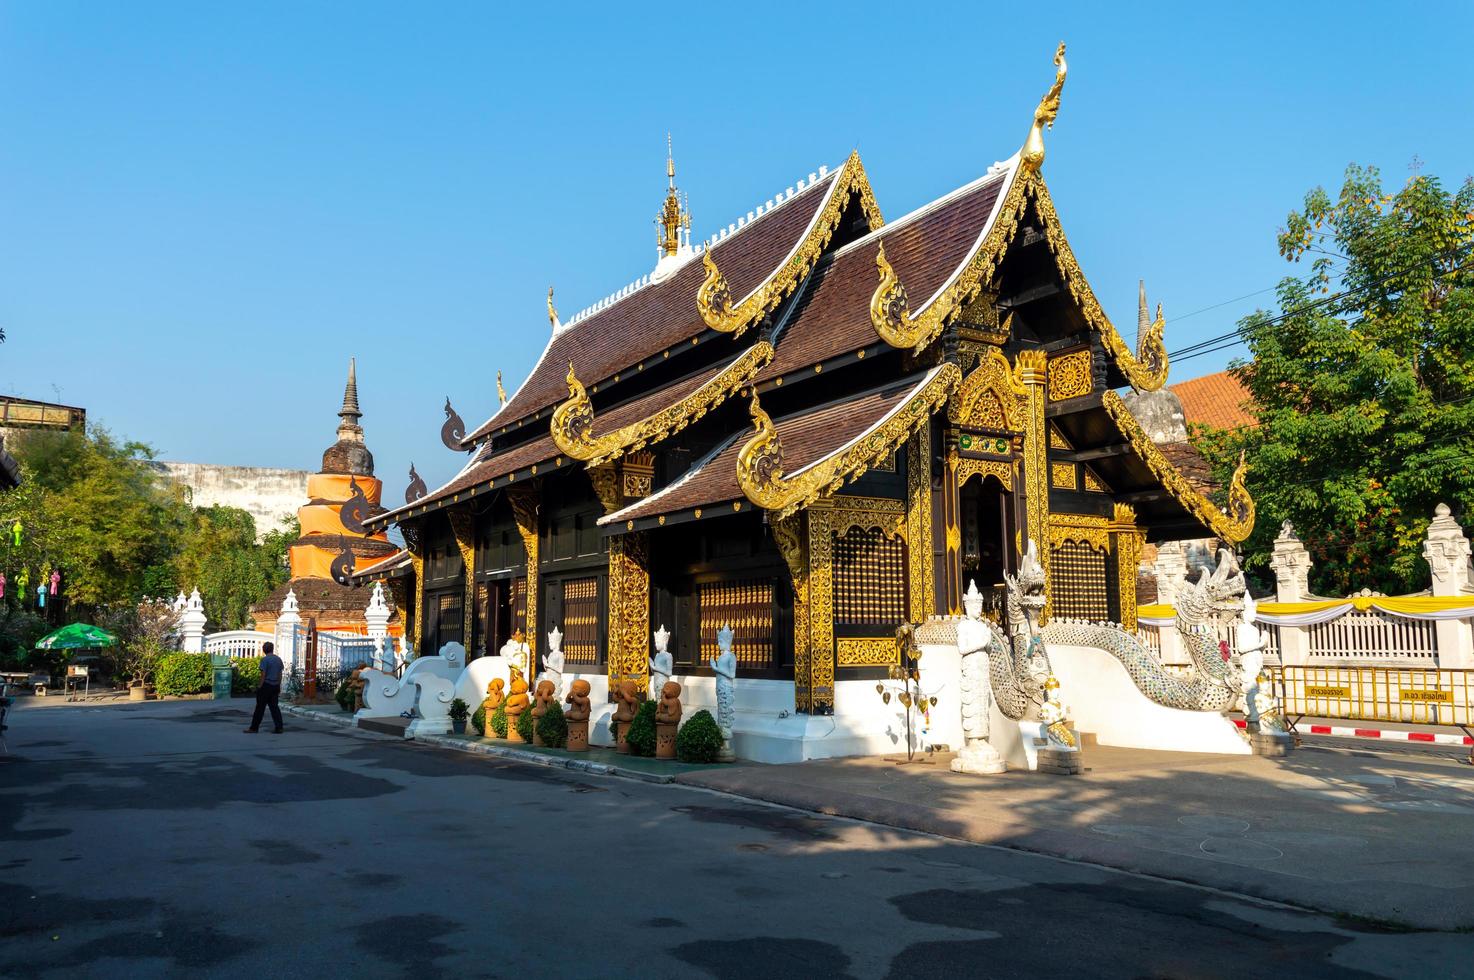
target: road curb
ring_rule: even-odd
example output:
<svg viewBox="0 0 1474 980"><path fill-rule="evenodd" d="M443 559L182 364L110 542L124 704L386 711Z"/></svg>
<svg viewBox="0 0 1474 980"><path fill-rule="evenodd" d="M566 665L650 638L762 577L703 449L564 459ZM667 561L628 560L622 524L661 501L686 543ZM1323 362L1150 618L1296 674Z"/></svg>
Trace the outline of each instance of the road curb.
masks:
<svg viewBox="0 0 1474 980"><path fill-rule="evenodd" d="M411 739L399 739L394 736L364 731L356 726L353 715L348 713L334 714L297 706L287 705L283 709L294 716L356 730L366 736L397 741L412 741L464 753L484 755L549 768L626 778L657 784L675 783L675 774L648 773L638 770L580 759L564 758L487 742L469 742L449 736L424 735Z"/></svg>

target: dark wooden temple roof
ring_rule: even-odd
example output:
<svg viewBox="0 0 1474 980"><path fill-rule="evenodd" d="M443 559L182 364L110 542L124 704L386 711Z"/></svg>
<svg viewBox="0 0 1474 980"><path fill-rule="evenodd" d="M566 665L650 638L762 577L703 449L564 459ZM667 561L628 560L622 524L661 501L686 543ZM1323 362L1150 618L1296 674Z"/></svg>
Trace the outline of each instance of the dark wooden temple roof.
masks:
<svg viewBox="0 0 1474 980"><path fill-rule="evenodd" d="M478 449L472 461L452 480L414 503L375 516L367 523L378 525L496 481L511 482L532 475L531 467L575 467L583 464L562 454L548 431L538 437L498 452L489 441ZM597 423L600 431L607 431L644 419L678 403L728 367L733 362L725 361L623 404L599 412ZM566 382L562 394L567 397ZM503 480L511 475L514 480Z"/></svg>
<svg viewBox="0 0 1474 980"><path fill-rule="evenodd" d="M568 396L565 378L571 361L583 382L593 385L708 330L697 308L696 292L706 277L700 257L696 255L667 279L642 286L617 301L556 331L529 377L500 411L466 438L471 443L559 403ZM842 171L836 169L746 224L711 248L711 256L728 281L734 302L774 275L805 238L822 211Z"/></svg>
<svg viewBox="0 0 1474 980"><path fill-rule="evenodd" d="M886 416L913 396L931 374L923 373L882 388L773 420L783 448L785 475L794 476L842 449L884 420ZM737 481L737 457L753 430L745 429L729 438L679 480L659 492L600 520L600 524L619 524L711 506L738 503L744 508L751 507Z"/></svg>
<svg viewBox="0 0 1474 980"><path fill-rule="evenodd" d="M875 255L883 242L888 260L906 285L913 308L919 307L953 276L989 228L1008 175L1005 171L972 183L852 243L821 262L778 335L774 360L757 376L759 383L874 344L879 340L870 316L870 300L879 281Z"/></svg>

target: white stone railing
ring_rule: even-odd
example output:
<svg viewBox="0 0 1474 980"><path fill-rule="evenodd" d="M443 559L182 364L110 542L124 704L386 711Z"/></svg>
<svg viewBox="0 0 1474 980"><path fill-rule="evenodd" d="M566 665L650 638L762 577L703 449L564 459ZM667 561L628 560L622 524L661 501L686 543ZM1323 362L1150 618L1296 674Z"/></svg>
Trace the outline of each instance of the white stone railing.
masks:
<svg viewBox="0 0 1474 980"><path fill-rule="evenodd" d="M208 654L226 654L233 659L254 658L262 655L262 644L274 641L274 634L249 630L235 630L204 636L204 652Z"/></svg>

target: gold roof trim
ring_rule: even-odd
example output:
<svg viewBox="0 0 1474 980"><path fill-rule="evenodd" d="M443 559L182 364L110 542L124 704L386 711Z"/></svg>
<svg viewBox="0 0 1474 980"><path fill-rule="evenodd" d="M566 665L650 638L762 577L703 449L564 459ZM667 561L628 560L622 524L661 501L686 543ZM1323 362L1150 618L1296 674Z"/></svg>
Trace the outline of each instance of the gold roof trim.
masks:
<svg viewBox="0 0 1474 980"><path fill-rule="evenodd" d="M784 475L783 450L774 423L762 408L755 393L750 406L755 432L738 454L736 479L748 500L772 513L772 520L780 520L853 481L877 463L889 457L953 395L963 380L959 366L947 361L935 369L904 402L888 413L887 417L845 446L803 469L791 478Z"/></svg>
<svg viewBox="0 0 1474 980"><path fill-rule="evenodd" d="M953 424L972 425L1006 431L1023 431L1019 400L1026 390L1017 380L1012 366L998 348L991 346L979 360L978 366L965 378L949 405L948 416Z"/></svg>
<svg viewBox="0 0 1474 980"><path fill-rule="evenodd" d="M827 204L811 223L809 231L782 266L735 307L729 285L713 259L710 247L702 252L702 260L707 277L697 291L696 302L699 313L709 328L737 336L774 308L797 287L798 283L808 274L824 251L852 194L857 193L871 232L883 226L884 221L857 152L853 151L834 180Z"/></svg>
<svg viewBox="0 0 1474 980"><path fill-rule="evenodd" d="M1224 541L1235 544L1246 540L1255 526L1256 506L1244 483L1248 467L1242 455L1231 479L1228 497L1228 512L1221 510L1206 497L1199 493L1163 454L1136 421L1122 399L1113 391L1103 392L1102 404L1122 434L1169 493Z"/></svg>
<svg viewBox="0 0 1474 980"><path fill-rule="evenodd" d="M1053 63L1056 67L1056 77L1054 83L1042 98L1035 111L1032 126L1020 154L1021 165L1026 171L1035 172L1041 169L1045 156L1045 147L1043 139L1043 129L1052 129L1060 107L1062 90L1067 76L1067 64L1065 59L1066 45L1061 41L1053 58Z"/></svg>
<svg viewBox="0 0 1474 980"><path fill-rule="evenodd" d="M724 369L678 402L645 418L601 435L594 435L595 414L585 387L577 378L571 363L568 378L570 397L554 410L550 427L552 439L562 452L591 466L606 462L672 435L705 415L750 381L773 357L774 349L767 341L758 341Z"/></svg>
<svg viewBox="0 0 1474 980"><path fill-rule="evenodd" d="M1164 324L1159 307L1156 319L1139 339L1140 349L1133 352L1104 312L1085 277L1061 227L1057 213L1042 178L1033 178L1029 182L1037 214L1044 227L1046 241L1069 291L1088 323L1100 336L1104 347L1133 387L1139 391L1156 391L1165 384L1169 370L1168 355L1163 342Z"/></svg>

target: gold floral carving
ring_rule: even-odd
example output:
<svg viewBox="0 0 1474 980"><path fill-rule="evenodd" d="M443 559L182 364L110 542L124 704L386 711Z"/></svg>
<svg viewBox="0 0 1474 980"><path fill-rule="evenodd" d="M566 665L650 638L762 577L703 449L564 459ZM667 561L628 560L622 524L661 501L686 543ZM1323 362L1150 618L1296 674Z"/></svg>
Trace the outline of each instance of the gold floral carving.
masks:
<svg viewBox="0 0 1474 980"><path fill-rule="evenodd" d="M1103 393L1102 404L1121 433L1167 491L1187 510L1201 521L1217 536L1227 542L1237 544L1246 539L1253 530L1257 507L1244 484L1248 466L1242 456L1230 482L1227 514L1192 487L1188 481L1160 451L1136 421L1122 399L1114 392Z"/></svg>
<svg viewBox="0 0 1474 980"><path fill-rule="evenodd" d="M1058 548L1071 541L1082 543L1096 550L1109 553L1111 551L1112 521L1104 517L1092 515L1052 514L1051 519L1049 540L1051 548Z"/></svg>
<svg viewBox="0 0 1474 980"><path fill-rule="evenodd" d="M424 559L422 554L412 550L411 559L415 578L414 621L413 640L415 653L419 655L423 649L424 623L424 598L425 594Z"/></svg>
<svg viewBox="0 0 1474 980"><path fill-rule="evenodd" d="M927 424L933 412L951 396L961 382L961 371L955 364L945 363L936 368L925 382L881 423L840 450L808 466L791 478L784 474L782 448L775 425L761 407L754 393L750 409L756 431L738 454L737 480L747 498L780 518L806 506L862 475L871 465L893 453L918 427Z"/></svg>
<svg viewBox="0 0 1474 980"><path fill-rule="evenodd" d="M794 514L770 524L776 544L788 567L794 591L794 657L795 711L808 713L812 706L809 672L811 638L809 620L810 593L806 535L802 523L804 519L803 514Z"/></svg>
<svg viewBox="0 0 1474 980"><path fill-rule="evenodd" d="M1056 462L1051 464L1051 485L1056 488L1074 490L1078 487L1075 467L1074 463L1062 463Z"/></svg>
<svg viewBox="0 0 1474 980"><path fill-rule="evenodd" d="M1130 506L1122 503L1115 503L1112 521L1112 530L1115 537L1115 550L1117 561L1117 577L1119 596L1119 619L1124 630L1135 631L1137 624L1137 579L1141 553L1145 540L1145 534L1138 528L1136 514Z"/></svg>
<svg viewBox="0 0 1474 980"><path fill-rule="evenodd" d="M1002 486L1011 492L1014 488L1014 464L1009 461L969 459L959 458L956 468L956 480L959 488L975 475L985 480L989 477L997 479Z"/></svg>
<svg viewBox="0 0 1474 980"><path fill-rule="evenodd" d="M600 501L606 515L614 512L623 506L623 488L614 463L604 463L589 466L586 470L595 493Z"/></svg>
<svg viewBox="0 0 1474 980"><path fill-rule="evenodd" d="M1045 148L1043 140L1043 129L1052 127L1060 107L1062 90L1067 74L1067 65L1065 59L1065 44L1061 42L1052 61L1057 69L1054 83L1041 100L1035 111L1033 123L1020 155L1021 166L1027 171L1036 172L1041 168L1045 157Z"/></svg>
<svg viewBox="0 0 1474 980"><path fill-rule="evenodd" d="M645 418L601 435L594 435L596 417L586 389L578 379L571 363L568 376L569 398L555 409L550 426L552 438L561 451L574 458L596 465L640 449L680 431L718 406L755 376L773 357L773 347L764 340L750 347L719 373L681 400Z"/></svg>
<svg viewBox="0 0 1474 980"><path fill-rule="evenodd" d="M1049 506L1047 426L1045 415L1047 396L1047 355L1040 350L1023 350L1018 353L1015 363L1016 378L1026 389L1025 425L1022 458L1026 527L1025 540L1038 541L1040 562L1047 576L1050 563Z"/></svg>
<svg viewBox="0 0 1474 980"><path fill-rule="evenodd" d="M649 495L652 488L654 465L654 453L642 450L630 453L621 463L622 491L626 499L637 499Z"/></svg>
<svg viewBox="0 0 1474 980"><path fill-rule="evenodd" d="M1023 430L1019 401L1026 391L1017 381L1010 364L997 348L990 347L981 357L977 366L964 380L949 404L949 418L954 424L972 427L1015 432Z"/></svg>
<svg viewBox="0 0 1474 980"><path fill-rule="evenodd" d="M1086 466L1083 469L1083 479L1084 489L1089 492L1106 493L1111 492L1109 488L1090 467Z"/></svg>
<svg viewBox="0 0 1474 980"><path fill-rule="evenodd" d="M910 618L912 622L923 622L935 609L934 565L931 553L932 529L931 473L931 427L927 425L920 428L907 444L907 552L909 567L909 586Z"/></svg>
<svg viewBox="0 0 1474 980"><path fill-rule="evenodd" d="M618 535L610 539L608 592L609 596L609 639L607 655L607 672L611 690L622 680L634 680L643 688L648 686L649 644L649 546L647 533L642 531Z"/></svg>
<svg viewBox="0 0 1474 980"><path fill-rule="evenodd" d="M1089 394L1093 389L1091 366L1091 351L1088 347L1050 358L1048 365L1048 392L1050 401L1059 401Z"/></svg>
<svg viewBox="0 0 1474 980"><path fill-rule="evenodd" d="M1068 450L1073 448L1070 444L1059 431L1057 427L1051 424L1048 428L1049 448Z"/></svg>
<svg viewBox="0 0 1474 980"><path fill-rule="evenodd" d="M1134 353L1105 314L1085 277L1061 227L1058 215L1042 179L1030 182L1036 213L1044 229L1046 241L1062 278L1087 322L1100 337L1107 352L1133 387L1141 391L1158 390L1168 377L1168 358L1163 339L1163 324L1159 310L1157 322L1140 337L1141 348Z"/></svg>
<svg viewBox="0 0 1474 980"><path fill-rule="evenodd" d="M807 684L809 690L810 714L832 714L834 707L834 605L832 559L833 532L831 499L817 500L807 509L809 574L809 650Z"/></svg>
<svg viewBox="0 0 1474 980"><path fill-rule="evenodd" d="M772 310L789 295L809 272L825 249L852 197L857 196L871 232L883 226L883 219L857 152L853 152L836 177L824 208L811 224L808 233L784 264L765 281L734 306L730 286L716 264L709 249L703 252L704 280L696 294L697 309L708 327L737 336Z"/></svg>
<svg viewBox="0 0 1474 980"><path fill-rule="evenodd" d="M836 659L838 668L850 668L876 666L890 666L898 663L898 647L895 638L870 638L839 638L836 644Z"/></svg>
<svg viewBox="0 0 1474 980"><path fill-rule="evenodd" d="M508 488L507 496L525 550L526 560L525 638L531 653L530 665L536 663L536 651L538 632L538 618L537 601L539 593L539 536L538 495L532 487Z"/></svg>
<svg viewBox="0 0 1474 980"><path fill-rule="evenodd" d="M474 579L475 561L474 522L471 514L468 510L454 509L447 512L459 553L463 563L463 644L467 649L471 648L475 610L475 583Z"/></svg>

